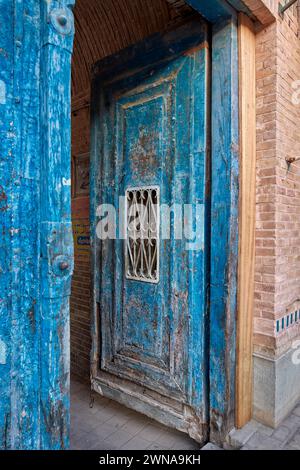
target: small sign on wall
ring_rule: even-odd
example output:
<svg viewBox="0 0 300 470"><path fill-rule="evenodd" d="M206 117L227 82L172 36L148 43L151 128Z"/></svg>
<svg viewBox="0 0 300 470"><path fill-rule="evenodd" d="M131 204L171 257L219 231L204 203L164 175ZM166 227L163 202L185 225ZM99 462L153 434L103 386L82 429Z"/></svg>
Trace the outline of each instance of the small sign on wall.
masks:
<svg viewBox="0 0 300 470"><path fill-rule="evenodd" d="M74 248L74 252L77 257L82 255L85 256L90 253L90 225L88 219L74 219L73 222L73 226Z"/></svg>
<svg viewBox="0 0 300 470"><path fill-rule="evenodd" d="M72 161L72 179L73 183L72 188L73 186L72 194L73 198L88 196L89 194L89 174L90 162L89 153L85 153L87 154L82 154L73 156Z"/></svg>

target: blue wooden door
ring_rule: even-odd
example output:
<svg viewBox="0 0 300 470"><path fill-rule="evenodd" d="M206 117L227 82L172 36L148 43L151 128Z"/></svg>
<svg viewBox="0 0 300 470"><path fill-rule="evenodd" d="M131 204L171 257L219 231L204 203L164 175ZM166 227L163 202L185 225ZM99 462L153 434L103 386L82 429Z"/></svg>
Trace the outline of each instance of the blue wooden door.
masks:
<svg viewBox="0 0 300 470"><path fill-rule="evenodd" d="M142 42L100 62L95 65L92 98L92 201L91 208L93 243L94 305L92 380L94 389L175 428L183 430L199 441L205 440L207 429L207 376L206 339L208 328L206 317L207 247L206 241L208 184L207 143L209 52L206 22L197 18L163 34L158 34ZM115 209L115 225L108 225L113 215ZM135 225L135 217L141 215L139 222Z"/></svg>

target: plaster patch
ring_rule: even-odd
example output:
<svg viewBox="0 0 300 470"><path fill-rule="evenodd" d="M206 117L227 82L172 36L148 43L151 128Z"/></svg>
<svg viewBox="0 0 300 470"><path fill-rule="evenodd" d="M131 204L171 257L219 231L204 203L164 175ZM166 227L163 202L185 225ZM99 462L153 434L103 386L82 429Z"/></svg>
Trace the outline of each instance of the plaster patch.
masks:
<svg viewBox="0 0 300 470"><path fill-rule="evenodd" d="M4 81L0 80L0 104L6 104L6 85Z"/></svg>
<svg viewBox="0 0 300 470"><path fill-rule="evenodd" d="M62 180L63 186L71 186L71 179L62 178L64 179Z"/></svg>
<svg viewBox="0 0 300 470"><path fill-rule="evenodd" d="M6 364L7 348L5 343L0 339L0 365L4 365Z"/></svg>

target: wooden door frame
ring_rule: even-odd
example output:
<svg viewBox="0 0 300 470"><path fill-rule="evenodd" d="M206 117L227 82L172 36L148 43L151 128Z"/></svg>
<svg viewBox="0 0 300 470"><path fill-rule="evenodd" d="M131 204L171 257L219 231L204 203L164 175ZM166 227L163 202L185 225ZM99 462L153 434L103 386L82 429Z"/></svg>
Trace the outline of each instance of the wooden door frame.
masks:
<svg viewBox="0 0 300 470"><path fill-rule="evenodd" d="M238 70L238 29L237 12L224 1L186 0L186 2L201 14L212 24L212 43L211 60L212 73L211 96L211 235L209 306L210 329L209 346L209 397L210 441L222 444L227 434L235 426L236 384L236 327L237 305L238 240L239 172L239 105Z"/></svg>
<svg viewBox="0 0 300 470"><path fill-rule="evenodd" d="M1 158L0 167L4 169L4 176L0 186L1 238L1 261L0 344L1 348L0 415L0 448L12 450L59 450L69 448L70 385L69 380L70 363L69 356L69 300L73 262L73 250L71 221L70 160L71 137L70 128L70 103L71 54L73 41L74 25L71 9L74 0L49 0L40 2L35 0L0 0L1 31L0 84L2 88L0 100L1 144Z"/></svg>

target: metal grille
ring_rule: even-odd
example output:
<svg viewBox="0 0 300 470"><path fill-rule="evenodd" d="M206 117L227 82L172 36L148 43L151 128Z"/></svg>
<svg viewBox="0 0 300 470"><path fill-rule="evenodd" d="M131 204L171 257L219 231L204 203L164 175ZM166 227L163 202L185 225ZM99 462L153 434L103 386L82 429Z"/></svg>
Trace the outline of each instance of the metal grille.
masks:
<svg viewBox="0 0 300 470"><path fill-rule="evenodd" d="M126 192L126 218L127 222L126 261L126 278L151 283L158 283L159 279L159 187L151 187L129 188Z"/></svg>

